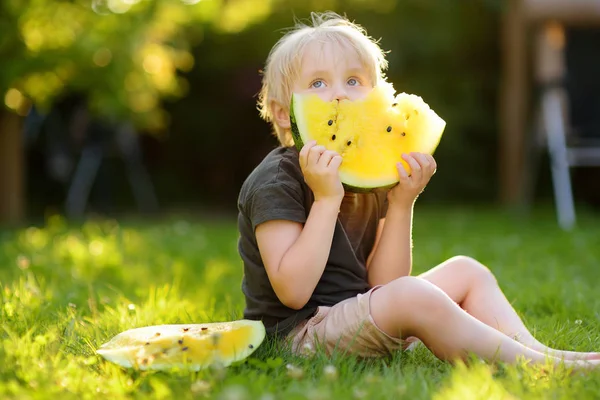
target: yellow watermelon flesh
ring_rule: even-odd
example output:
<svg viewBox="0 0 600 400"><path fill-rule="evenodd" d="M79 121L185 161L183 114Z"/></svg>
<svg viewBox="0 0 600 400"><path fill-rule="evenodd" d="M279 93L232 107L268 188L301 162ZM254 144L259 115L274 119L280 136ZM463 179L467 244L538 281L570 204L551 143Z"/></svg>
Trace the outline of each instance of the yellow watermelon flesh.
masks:
<svg viewBox="0 0 600 400"><path fill-rule="evenodd" d="M127 368L137 368L143 370L162 370L172 368L178 368L197 371L215 365L226 367L249 356L258 348L265 338L265 328L261 321L240 320L236 321L208 323L202 324L178 324L150 326L132 329L120 333L99 348L96 352L109 361Z"/></svg>
<svg viewBox="0 0 600 400"><path fill-rule="evenodd" d="M410 167L401 157L402 153L418 152L432 154L438 146L446 124L419 96L403 93L396 95L391 84L385 83L374 88L366 98L354 101L346 100L326 102L322 100L315 94L293 94L290 108L292 131L295 143L298 149L311 140L339 153L344 159L340 168L340 179L348 191L368 191L373 189L390 187L396 184L399 178L395 163L401 162L410 173Z"/></svg>

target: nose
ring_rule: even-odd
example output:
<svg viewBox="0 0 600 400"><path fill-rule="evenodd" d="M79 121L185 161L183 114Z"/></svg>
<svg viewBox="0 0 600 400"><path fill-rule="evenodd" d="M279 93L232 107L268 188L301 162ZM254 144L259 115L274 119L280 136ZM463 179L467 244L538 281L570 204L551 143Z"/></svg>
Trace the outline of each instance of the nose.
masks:
<svg viewBox="0 0 600 400"><path fill-rule="evenodd" d="M335 87L334 92L333 99L336 100L340 101L343 100L348 99L348 96L346 91L344 87L339 85Z"/></svg>

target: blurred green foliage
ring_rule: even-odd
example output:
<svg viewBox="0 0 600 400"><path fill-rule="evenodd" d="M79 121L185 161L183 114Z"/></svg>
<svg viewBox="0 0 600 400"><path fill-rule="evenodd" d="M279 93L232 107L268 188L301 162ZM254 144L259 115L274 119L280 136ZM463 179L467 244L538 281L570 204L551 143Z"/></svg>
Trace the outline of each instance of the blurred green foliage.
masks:
<svg viewBox="0 0 600 400"><path fill-rule="evenodd" d="M447 122L447 129L436 154L439 166L438 173L423 196L423 201L480 200L488 201L495 198L497 188L496 169L498 129L497 100L500 81L499 22L503 4L500 0L466 0L458 2L426 0L79 0L65 1L35 0L28 2L7 0L0 3L0 89L5 104L24 115L33 102L46 108L68 93L85 94L93 110L106 118L127 118L136 122L142 130L161 132L152 138L145 138L147 159L163 205L204 202L234 207L239 186L250 171L276 143L267 124L260 120L256 108L256 95L260 88L260 71L271 47L296 18L306 19L311 11L333 10L363 25L388 53L390 64L387 74L397 90L420 94ZM119 184L120 174L112 174L113 183Z"/></svg>
<svg viewBox="0 0 600 400"><path fill-rule="evenodd" d="M0 3L0 57L3 67L0 72L0 92L5 94L5 105L24 115L32 102L47 109L62 93L77 92L86 94L94 111L111 118L130 118L146 129L158 129L165 126L167 118L160 104L162 98L180 97L186 94L187 83L177 72L189 71L195 63L190 48L202 37L203 25L222 32L236 32L259 20L269 13L272 1L236 0L232 1L216 0L80 0L68 1L36 0L28 2L8 0Z"/></svg>

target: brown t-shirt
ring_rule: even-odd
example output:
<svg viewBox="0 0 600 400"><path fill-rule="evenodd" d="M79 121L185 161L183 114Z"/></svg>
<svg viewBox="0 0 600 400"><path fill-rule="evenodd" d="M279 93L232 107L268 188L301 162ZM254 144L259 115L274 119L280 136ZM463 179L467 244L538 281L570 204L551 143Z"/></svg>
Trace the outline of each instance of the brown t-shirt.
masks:
<svg viewBox="0 0 600 400"><path fill-rule="evenodd" d="M238 200L238 228L240 233L238 249L244 265L242 288L246 302L244 318L264 321L268 334L287 334L296 324L312 315L320 305L329 306L368 290L366 260L374 244L379 220L385 217L387 202L385 192L363 193L346 193L341 205L335 228L330 254L324 271L310 299L300 311L286 307L277 297L269 281L256 241L255 230L258 225L266 221L281 219L305 223L313 200L311 191L305 182L298 161L298 151L293 147L278 147L269 153L248 177L242 186Z"/></svg>

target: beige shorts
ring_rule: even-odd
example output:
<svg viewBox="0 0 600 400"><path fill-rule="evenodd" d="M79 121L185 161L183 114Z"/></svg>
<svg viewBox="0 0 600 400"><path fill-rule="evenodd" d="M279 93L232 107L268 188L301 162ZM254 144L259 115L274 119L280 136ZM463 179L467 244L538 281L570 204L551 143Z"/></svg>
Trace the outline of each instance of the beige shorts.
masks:
<svg viewBox="0 0 600 400"><path fill-rule="evenodd" d="M345 300L331 307L320 306L314 316L298 325L288 335L294 353L304 355L313 351L323 350L330 355L334 352L340 352L361 357L369 357L386 356L398 350L406 349L410 342L389 335L381 330L375 323L370 312L370 295L381 286L376 286L367 292Z"/></svg>

